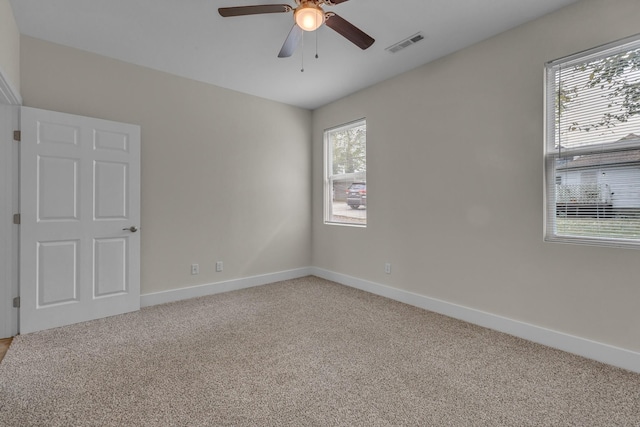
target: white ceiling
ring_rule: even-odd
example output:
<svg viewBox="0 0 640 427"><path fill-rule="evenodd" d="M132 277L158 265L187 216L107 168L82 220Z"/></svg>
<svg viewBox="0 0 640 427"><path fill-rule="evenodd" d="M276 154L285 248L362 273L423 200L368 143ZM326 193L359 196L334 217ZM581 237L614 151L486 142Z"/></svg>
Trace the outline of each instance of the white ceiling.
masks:
<svg viewBox="0 0 640 427"><path fill-rule="evenodd" d="M353 0L334 6L323 6L325 11L332 11L351 22L377 41L364 52L325 25L315 33L305 33L303 50L301 46L291 58L280 59L276 57L293 23L292 13L270 14L223 18L217 12L218 7L284 3L295 6L292 0L10 0L20 33L238 91L309 109L313 109L563 7L578 0ZM386 48L421 31L426 39L393 55ZM315 59L317 33L319 59ZM304 72L300 72L303 52Z"/></svg>

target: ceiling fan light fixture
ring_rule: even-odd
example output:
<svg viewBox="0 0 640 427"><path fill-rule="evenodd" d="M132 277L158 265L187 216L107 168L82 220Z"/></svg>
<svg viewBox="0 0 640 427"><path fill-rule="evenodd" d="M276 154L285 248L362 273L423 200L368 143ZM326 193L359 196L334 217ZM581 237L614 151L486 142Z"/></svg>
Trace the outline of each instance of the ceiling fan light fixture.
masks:
<svg viewBox="0 0 640 427"><path fill-rule="evenodd" d="M294 18L297 25L304 31L314 31L324 23L325 19L324 11L318 6L314 4L307 4L300 5L294 12Z"/></svg>

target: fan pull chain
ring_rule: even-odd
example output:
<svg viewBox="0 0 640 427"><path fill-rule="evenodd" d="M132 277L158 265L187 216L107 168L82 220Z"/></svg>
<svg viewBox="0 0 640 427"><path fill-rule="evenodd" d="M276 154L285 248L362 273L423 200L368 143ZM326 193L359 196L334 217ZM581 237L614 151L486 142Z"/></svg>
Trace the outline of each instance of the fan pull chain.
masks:
<svg viewBox="0 0 640 427"><path fill-rule="evenodd" d="M302 46L301 53L301 72L304 72L304 33L302 34L301 43L301 48Z"/></svg>
<svg viewBox="0 0 640 427"><path fill-rule="evenodd" d="M320 29L317 25L317 14L316 16L316 24L317 28L315 32L315 39L316 49L315 58L317 59L319 58L318 53L318 38L319 38L318 34Z"/></svg>

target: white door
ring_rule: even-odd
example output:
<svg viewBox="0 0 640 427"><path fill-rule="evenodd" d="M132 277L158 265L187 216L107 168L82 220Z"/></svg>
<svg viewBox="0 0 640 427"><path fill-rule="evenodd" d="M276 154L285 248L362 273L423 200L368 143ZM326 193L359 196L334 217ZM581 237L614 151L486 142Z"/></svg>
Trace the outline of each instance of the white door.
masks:
<svg viewBox="0 0 640 427"><path fill-rule="evenodd" d="M140 209L140 126L23 107L21 111L20 176L20 333L26 333L138 310L140 305L139 291Z"/></svg>

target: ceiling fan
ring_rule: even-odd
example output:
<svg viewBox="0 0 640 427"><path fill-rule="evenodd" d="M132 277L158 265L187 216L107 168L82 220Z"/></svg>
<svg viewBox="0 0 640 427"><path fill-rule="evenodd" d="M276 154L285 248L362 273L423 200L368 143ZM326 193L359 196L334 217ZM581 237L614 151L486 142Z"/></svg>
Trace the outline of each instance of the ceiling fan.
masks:
<svg viewBox="0 0 640 427"><path fill-rule="evenodd" d="M279 58L289 57L293 54L301 39L304 31L314 31L324 24L364 50L371 46L375 40L346 20L333 12L325 12L320 5L334 6L349 0L295 0L297 5L295 8L286 4L274 4L218 8L219 14L224 17L228 17L260 14L293 12L295 22L284 43L278 55Z"/></svg>

